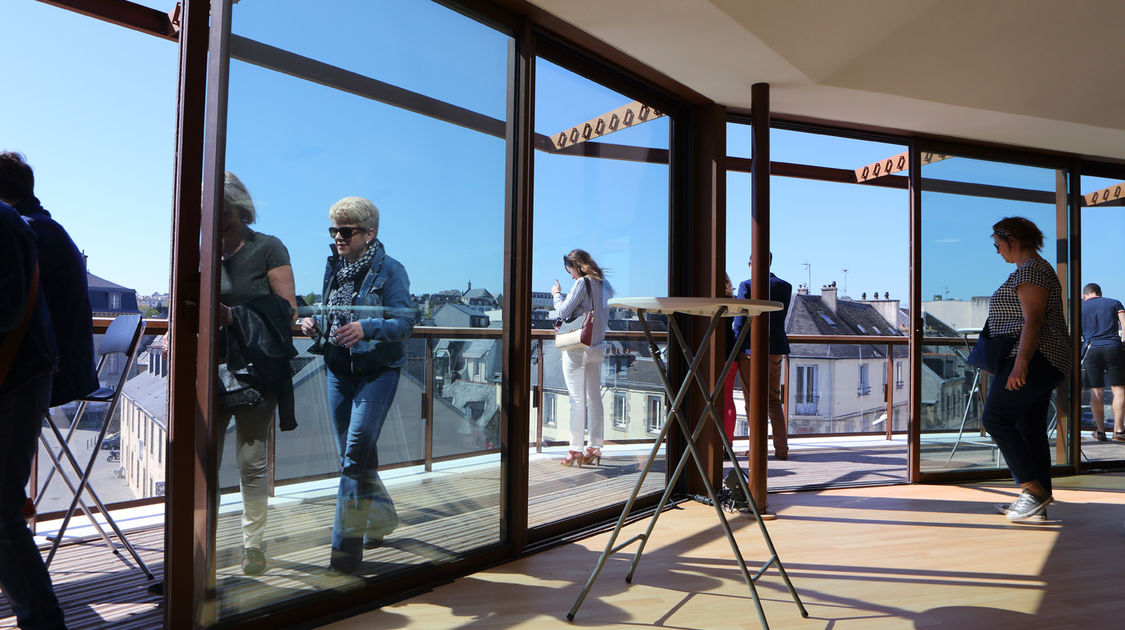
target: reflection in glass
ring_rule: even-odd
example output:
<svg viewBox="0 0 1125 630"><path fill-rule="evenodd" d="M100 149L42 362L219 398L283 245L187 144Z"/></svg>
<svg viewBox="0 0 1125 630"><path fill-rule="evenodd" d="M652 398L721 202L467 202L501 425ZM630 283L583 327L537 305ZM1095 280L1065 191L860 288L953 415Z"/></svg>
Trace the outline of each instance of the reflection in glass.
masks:
<svg viewBox="0 0 1125 630"><path fill-rule="evenodd" d="M329 11L308 11L308 3L239 3L233 7L225 163L253 193L262 231L279 237L290 253L300 327L293 342L299 353L289 362L297 428L274 433L267 449L268 522L263 537L266 571L248 578L241 568L244 493L239 491L233 430L218 473L222 494L216 517L213 614L202 625L258 615L279 603L393 579L403 573L451 562L501 540L501 444L503 412L500 408L504 277L505 99L510 38L433 2L339 2ZM346 198L378 208L378 225L354 214L327 216L331 206Z"/></svg>

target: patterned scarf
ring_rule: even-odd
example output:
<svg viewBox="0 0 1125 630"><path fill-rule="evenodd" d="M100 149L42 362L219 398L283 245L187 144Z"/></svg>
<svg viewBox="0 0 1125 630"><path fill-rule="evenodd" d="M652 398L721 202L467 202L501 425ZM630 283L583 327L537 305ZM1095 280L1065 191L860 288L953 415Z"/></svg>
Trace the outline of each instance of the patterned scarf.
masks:
<svg viewBox="0 0 1125 630"><path fill-rule="evenodd" d="M338 257L338 265L335 272L336 288L329 295L326 307L326 315L328 323L328 339L332 339L332 335L337 328L358 319L358 315L355 309L351 308L357 295L364 274L370 269L371 263L375 256L382 248L382 243L375 239L367 248L363 255L354 262L350 262L343 256Z"/></svg>

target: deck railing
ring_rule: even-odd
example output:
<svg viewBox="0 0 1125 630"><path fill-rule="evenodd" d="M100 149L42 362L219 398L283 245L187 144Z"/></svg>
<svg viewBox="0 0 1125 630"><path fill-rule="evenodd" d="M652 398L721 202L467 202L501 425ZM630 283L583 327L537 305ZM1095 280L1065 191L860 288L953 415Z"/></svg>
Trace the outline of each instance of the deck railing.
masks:
<svg viewBox="0 0 1125 630"><path fill-rule="evenodd" d="M434 463L500 452L499 444L490 448L439 456L434 454L434 353L436 344L442 339L489 339L499 343L503 332L500 328L463 328L416 326L412 337L425 339L423 397L421 406L425 433L421 458L397 462L388 467L420 466L426 471L432 471ZM789 335L790 344L833 344L877 346L884 346L887 360L887 384L882 388L886 410L885 435L888 440L893 439L895 390L901 388L901 381L894 375L894 347L908 345L908 337L902 336L833 335ZM532 385L532 404L535 411L535 430L530 446L540 452L554 443L544 440L544 410L543 406L544 384L544 346L553 340L553 331L549 329L533 329L531 333L536 366L535 381ZM796 397L794 413L804 415L817 412L821 396L808 394ZM645 337L641 331L609 331L606 339L612 341L644 341ZM164 334L168 329L168 320L148 319L145 334ZM965 339L937 338L926 338L923 345L966 345ZM785 375L784 400L791 400L788 356L783 366ZM150 498L113 503L116 508L155 502L162 499ZM103 333L113 318L94 318L94 333ZM630 443L651 443L650 439L624 440ZM285 479L283 484L310 480L304 477L300 479ZM271 486L274 468L271 440ZM836 433L817 433L818 436L845 435ZM784 412L789 415L787 404Z"/></svg>

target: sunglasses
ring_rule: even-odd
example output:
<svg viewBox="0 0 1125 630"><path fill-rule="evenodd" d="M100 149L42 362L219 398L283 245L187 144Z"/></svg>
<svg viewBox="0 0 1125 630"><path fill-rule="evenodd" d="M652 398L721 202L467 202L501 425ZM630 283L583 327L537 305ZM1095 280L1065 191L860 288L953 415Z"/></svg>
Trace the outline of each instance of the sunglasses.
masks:
<svg viewBox="0 0 1125 630"><path fill-rule="evenodd" d="M328 232L332 238L336 238L337 234L341 235L346 240L350 240L354 234L365 232L365 228L357 227L340 227L338 228L333 226L328 228Z"/></svg>

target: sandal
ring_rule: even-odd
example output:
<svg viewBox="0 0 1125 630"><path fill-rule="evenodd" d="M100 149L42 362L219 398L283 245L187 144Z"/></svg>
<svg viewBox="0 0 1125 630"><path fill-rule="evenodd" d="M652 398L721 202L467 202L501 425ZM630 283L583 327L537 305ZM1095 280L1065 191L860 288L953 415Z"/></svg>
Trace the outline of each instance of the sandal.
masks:
<svg viewBox="0 0 1125 630"><path fill-rule="evenodd" d="M1113 435L1113 441L1125 442L1125 431L1115 431Z"/></svg>
<svg viewBox="0 0 1125 630"><path fill-rule="evenodd" d="M1106 431L1096 431L1096 429L1093 433L1093 437L1098 441L1107 441Z"/></svg>

